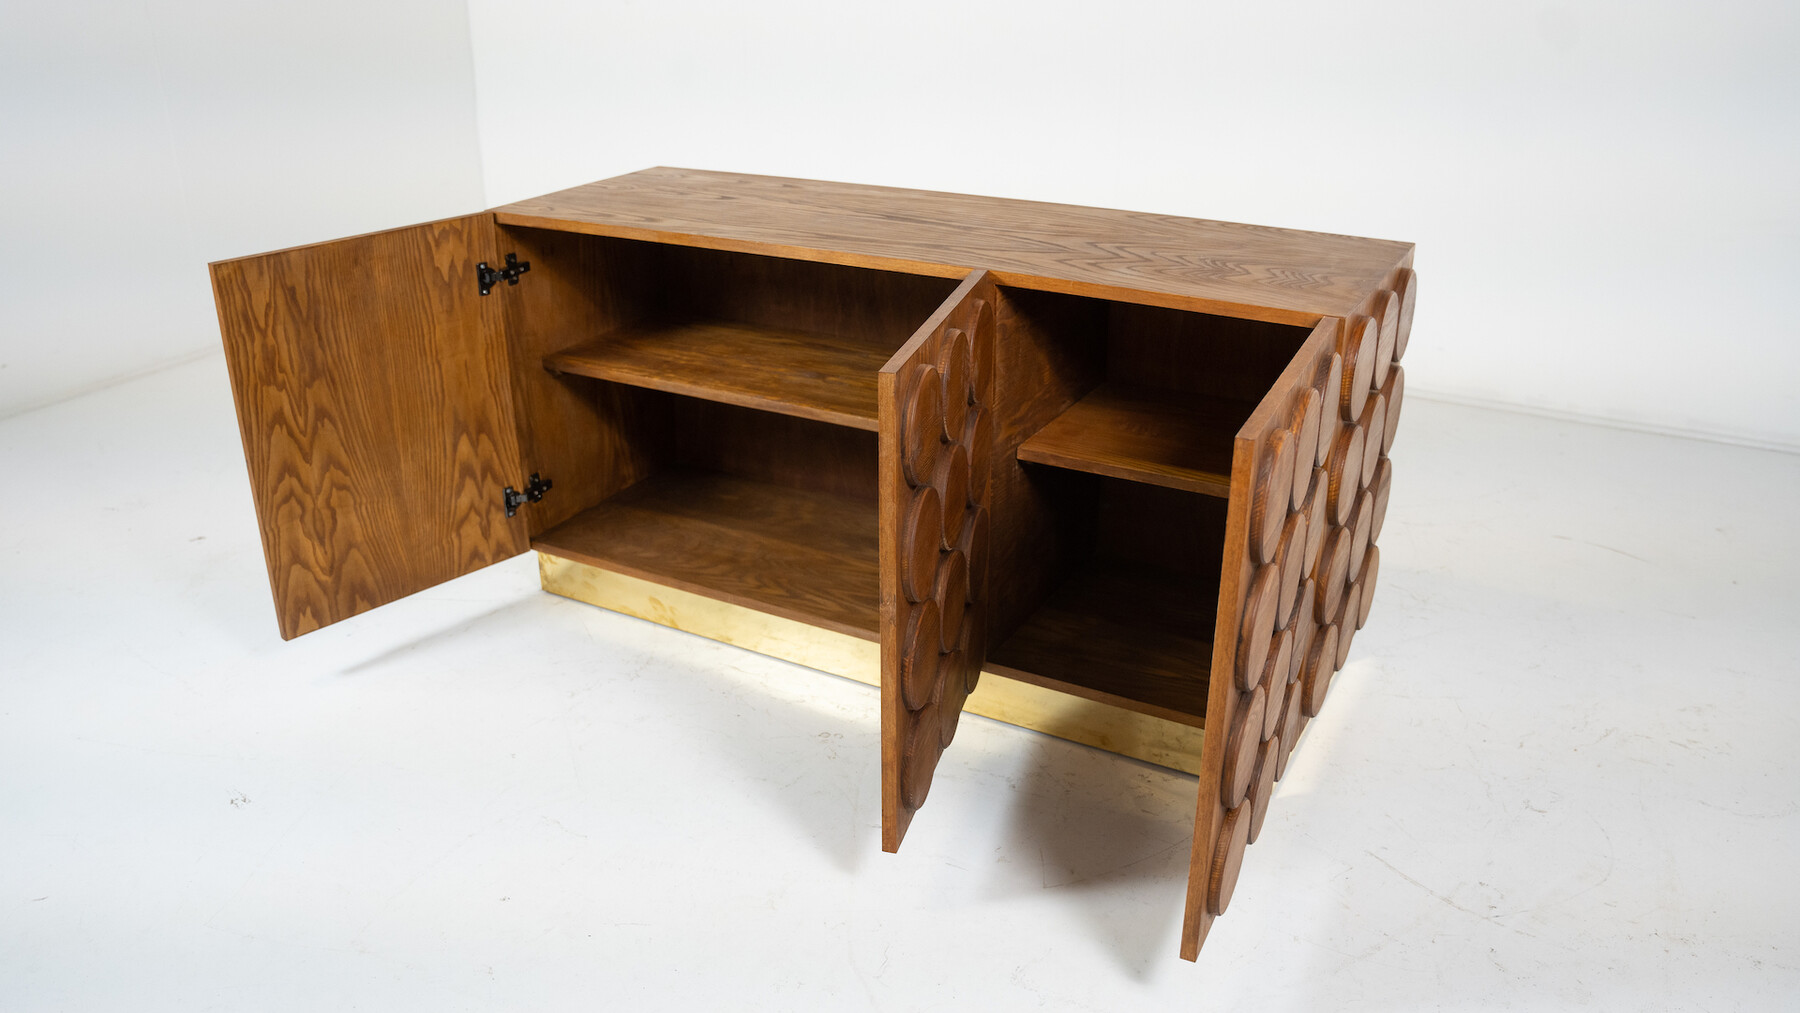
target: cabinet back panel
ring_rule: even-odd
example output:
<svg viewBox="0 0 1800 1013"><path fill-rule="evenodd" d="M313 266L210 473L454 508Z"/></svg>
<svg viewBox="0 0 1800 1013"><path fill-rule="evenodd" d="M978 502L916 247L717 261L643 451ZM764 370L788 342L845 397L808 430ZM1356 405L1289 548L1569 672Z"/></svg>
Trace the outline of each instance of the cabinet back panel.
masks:
<svg viewBox="0 0 1800 1013"><path fill-rule="evenodd" d="M1113 382L1168 389L1244 401L1246 419L1251 408L1260 401L1309 335L1311 329L1125 303L1108 303L1107 375Z"/></svg>
<svg viewBox="0 0 1800 1013"><path fill-rule="evenodd" d="M877 433L709 401L658 393L673 436L669 461L679 467L725 474L771 484L835 494L873 502L877 495Z"/></svg>
<svg viewBox="0 0 1800 1013"><path fill-rule="evenodd" d="M956 280L687 247L651 245L655 274L651 296L664 319L719 319L825 334L867 342L891 352L903 344L956 288Z"/></svg>

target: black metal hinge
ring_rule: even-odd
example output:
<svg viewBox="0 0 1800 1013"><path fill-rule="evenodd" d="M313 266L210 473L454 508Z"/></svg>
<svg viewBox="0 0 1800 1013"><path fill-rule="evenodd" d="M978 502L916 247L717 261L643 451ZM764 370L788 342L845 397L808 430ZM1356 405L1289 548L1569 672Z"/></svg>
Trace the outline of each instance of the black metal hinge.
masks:
<svg viewBox="0 0 1800 1013"><path fill-rule="evenodd" d="M532 473L523 493L510 486L505 487L503 494L503 503L507 518L515 516L518 508L528 502L534 503L542 500L545 494L553 485L551 480L542 478L536 473Z"/></svg>
<svg viewBox="0 0 1800 1013"><path fill-rule="evenodd" d="M505 266L498 270L492 269L486 261L477 264L478 293L482 296L488 295L493 287L502 281L510 285L516 286L520 275L530 270L530 263L519 261L515 253L507 253L504 259Z"/></svg>

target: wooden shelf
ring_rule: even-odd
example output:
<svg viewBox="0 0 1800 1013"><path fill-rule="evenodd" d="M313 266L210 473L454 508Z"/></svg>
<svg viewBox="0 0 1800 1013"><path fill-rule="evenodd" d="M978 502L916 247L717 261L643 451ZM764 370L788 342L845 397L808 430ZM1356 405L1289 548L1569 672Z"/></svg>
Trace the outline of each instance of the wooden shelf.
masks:
<svg viewBox="0 0 1800 1013"><path fill-rule="evenodd" d="M658 473L537 537L533 549L870 640L879 638L877 503L703 472Z"/></svg>
<svg viewBox="0 0 1800 1013"><path fill-rule="evenodd" d="M706 320L639 325L618 329L593 342L547 356L543 365L554 372L575 374L873 431L877 430L877 375L893 351L867 342L821 334L720 320Z"/></svg>
<svg viewBox="0 0 1800 1013"><path fill-rule="evenodd" d="M1017 459L1223 498L1230 496L1234 437L1256 406L1246 402L1108 382L1100 385L1020 445Z"/></svg>
<svg viewBox="0 0 1800 1013"><path fill-rule="evenodd" d="M1018 629L990 654L988 667L1015 678L1192 725L1203 727L1213 651L1210 640L1217 594L1216 581L1129 564L1098 562L1072 573Z"/></svg>

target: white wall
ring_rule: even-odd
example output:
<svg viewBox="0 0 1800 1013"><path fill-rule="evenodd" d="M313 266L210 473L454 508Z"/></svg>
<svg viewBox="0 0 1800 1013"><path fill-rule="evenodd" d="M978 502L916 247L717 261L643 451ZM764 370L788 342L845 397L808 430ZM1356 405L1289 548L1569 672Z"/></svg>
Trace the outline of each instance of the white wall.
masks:
<svg viewBox="0 0 1800 1013"><path fill-rule="evenodd" d="M471 211L483 208L467 16L461 0L400 0L375 4L343 0L185 0L163 3L6 3L0 9L0 291L0 417L220 347L205 263L212 260Z"/></svg>
<svg viewBox="0 0 1800 1013"><path fill-rule="evenodd" d="M820 0L772 5L694 0L594 4L570 0L469 0L487 193L492 204L661 163L1115 206L1416 241L1423 288L1407 373L1410 390L1800 448L1800 342L1788 295L1800 288L1800 4L1786 2L1522 4L1157 2L924 2L873 5Z"/></svg>

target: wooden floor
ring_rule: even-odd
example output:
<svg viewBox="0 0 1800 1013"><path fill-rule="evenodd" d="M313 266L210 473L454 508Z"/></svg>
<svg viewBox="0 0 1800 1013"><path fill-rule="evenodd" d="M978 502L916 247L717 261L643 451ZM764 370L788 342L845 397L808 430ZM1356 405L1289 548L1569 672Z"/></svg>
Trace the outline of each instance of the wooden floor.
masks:
<svg viewBox="0 0 1800 1013"><path fill-rule="evenodd" d="M875 343L835 336L735 322L707 320L642 325L616 331L588 343L546 357L545 366L553 371L597 378L874 431L877 427L877 374L894 350Z"/></svg>
<svg viewBox="0 0 1800 1013"><path fill-rule="evenodd" d="M875 502L745 480L706 472L659 473L535 538L535 549L868 639L879 639L877 508Z"/></svg>
<svg viewBox="0 0 1800 1013"><path fill-rule="evenodd" d="M990 654L990 666L1011 675L1189 723L1204 724L1211 659L1210 640L1217 594L1217 581L1162 572L1139 566L1098 562L1066 578L1024 624Z"/></svg>

